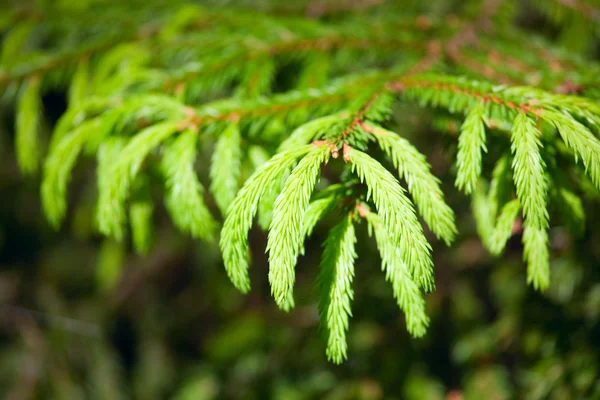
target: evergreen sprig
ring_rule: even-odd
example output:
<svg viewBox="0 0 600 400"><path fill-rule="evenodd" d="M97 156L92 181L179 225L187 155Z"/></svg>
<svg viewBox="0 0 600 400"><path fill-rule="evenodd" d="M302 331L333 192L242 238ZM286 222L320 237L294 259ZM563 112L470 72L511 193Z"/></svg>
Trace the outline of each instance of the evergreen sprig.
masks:
<svg viewBox="0 0 600 400"><path fill-rule="evenodd" d="M288 312L294 305L295 267L307 237L329 212L342 217L325 242L319 278L319 308L327 336L327 357L337 363L347 357L346 334L351 314L356 234L363 219L375 239L384 270L411 334L422 337L428 325L422 292L435 289L432 246L419 220L419 215L436 237L451 245L458 233L454 215L426 158L409 140L417 128L409 124L398 125L395 103L428 110L432 127L442 127L457 139L455 186L470 197L479 236L490 253L500 255L512 235L521 235L528 282L540 290L550 285L549 228L562 219L574 233L582 233L585 216L582 206L592 188L600 189L600 92L597 81L600 66L530 35L510 22L520 7L515 2L471 1L454 25L443 16L422 19L423 5L405 4L410 20L390 18L388 12L320 19L288 18L243 10L230 10L186 4L176 7L149 0L146 8L82 6L78 11L50 4L45 15L0 26L3 38L0 56L0 95L16 105L15 153L21 172L34 175L43 159L42 206L51 225L58 228L68 214L69 184L79 157L96 156L98 196L96 222L101 234L123 241L129 228L135 250L150 252L155 208L153 186L160 183L169 216L180 230L202 240L213 240L221 227L219 243L226 272L236 288L245 293L250 290L248 236L255 217L268 234L269 282L277 305ZM67 92L67 108L53 128L46 157L42 127L48 125L43 110L44 96L56 87ZM553 24L568 18L597 19L596 11L566 2L541 0ZM209 183L198 173L199 165L207 164ZM213 205L225 220L220 228ZM497 25L495 30L481 29L487 22ZM397 177L384 166L390 160ZM490 176L486 166L496 162Z"/></svg>
<svg viewBox="0 0 600 400"><path fill-rule="evenodd" d="M198 134L191 130L187 130L165 147L162 162L162 167L166 182L165 204L174 222L179 229L190 234L194 237L207 240L214 238L216 232L217 224L203 197L205 191L195 172L196 147L198 140Z"/></svg>
<svg viewBox="0 0 600 400"><path fill-rule="evenodd" d="M329 360L339 364L347 357L347 347L346 332L349 326L349 319L351 315L351 302L353 298L352 281L354 277L354 262L357 256L355 249L356 236L352 218L347 216L331 230L326 240L321 262L318 282L320 295L319 308L323 326L326 332L327 340L327 356Z"/></svg>
<svg viewBox="0 0 600 400"><path fill-rule="evenodd" d="M352 149L346 154L358 176L368 187L367 200L372 196L375 206L385 228L398 249L401 257L406 263L411 274L415 279L419 286L428 291L433 290L435 285L434 281L433 264L431 258L431 247L424 235L422 228L418 221L414 208L397 179L378 162L367 154L358 150Z"/></svg>
<svg viewBox="0 0 600 400"><path fill-rule="evenodd" d="M383 226L378 215L370 211L366 211L365 216L370 228L374 233L381 256L382 260L382 267L386 275L386 279L392 283L393 292L399 306L404 312L406 316L406 325L408 330L413 336L418 337L423 336L429 323L429 319L425 310L425 302L421 292L416 284L394 242Z"/></svg>
<svg viewBox="0 0 600 400"><path fill-rule="evenodd" d="M398 170L399 178L406 180L408 189L425 221L434 233L448 244L452 242L457 231L454 220L454 212L446 203L437 178L430 171L430 167L424 155L417 150L409 141L388 130L365 123L363 127L366 131L373 134L379 145L387 155L391 157L394 165Z"/></svg>
<svg viewBox="0 0 600 400"><path fill-rule="evenodd" d="M294 268L301 249L303 236L302 227L302 220L308 206L313 189L320 174L320 165L327 161L331 151L329 147L325 145L315 147L300 161L286 181L283 189L275 201L273 216L270 228L267 249L269 253L269 281L277 304L284 310L288 310L294 306L292 294L295 278Z"/></svg>
<svg viewBox="0 0 600 400"><path fill-rule="evenodd" d="M306 145L298 148L280 153L261 167L249 178L241 189L230 207L221 232L220 244L226 270L234 285L243 292L247 292L250 288L248 273L248 233L252 225L252 221L255 216L260 198L266 193L267 183L276 180L301 157L314 150L314 146Z"/></svg>

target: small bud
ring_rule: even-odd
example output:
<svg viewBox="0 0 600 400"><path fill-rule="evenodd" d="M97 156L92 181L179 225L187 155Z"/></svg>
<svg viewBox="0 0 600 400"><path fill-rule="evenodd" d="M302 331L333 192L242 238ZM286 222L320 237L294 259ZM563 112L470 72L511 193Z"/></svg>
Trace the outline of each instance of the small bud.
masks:
<svg viewBox="0 0 600 400"><path fill-rule="evenodd" d="M367 206L363 203L357 203L356 205L356 209L358 213L361 218L366 218L367 215L369 211Z"/></svg>
<svg viewBox="0 0 600 400"><path fill-rule="evenodd" d="M349 162L351 161L350 157L350 153L351 147L346 143L344 143L343 146L343 157L345 162Z"/></svg>

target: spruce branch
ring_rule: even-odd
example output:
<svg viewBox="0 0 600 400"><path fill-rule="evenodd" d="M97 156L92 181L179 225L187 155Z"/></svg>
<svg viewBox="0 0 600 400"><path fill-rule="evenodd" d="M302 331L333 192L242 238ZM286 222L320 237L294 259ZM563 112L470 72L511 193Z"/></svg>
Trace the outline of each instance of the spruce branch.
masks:
<svg viewBox="0 0 600 400"><path fill-rule="evenodd" d="M44 165L44 174L41 189L42 205L48 219L55 228L59 226L64 217L67 207L67 189L71 174L78 157L87 143L104 139L116 123L118 114L110 112L84 122L73 131L62 139L56 146L52 147Z"/></svg>
<svg viewBox="0 0 600 400"><path fill-rule="evenodd" d="M373 134L379 145L392 160L394 167L398 169L399 178L407 182L408 189L426 223L438 237L443 239L447 245L451 243L457 231L454 220L454 212L445 202L438 180L430 171L430 167L424 155L420 152L405 139L392 132L368 123L362 123L361 127L367 132Z"/></svg>
<svg viewBox="0 0 600 400"><path fill-rule="evenodd" d="M319 302L319 311L327 339L327 348L326 353L329 360L337 364L343 362L347 357L347 347L346 332L349 326L349 319L351 315L351 302L353 298L352 282L354 275L354 262L357 256L354 246L356 242L356 237L352 217L346 216L342 221L332 228L326 241L321 261L318 283L320 295Z"/></svg>
<svg viewBox="0 0 600 400"><path fill-rule="evenodd" d="M219 136L214 151L211 162L210 171L211 184L210 189L214 196L215 200L221 211L222 215L226 215L227 210L234 198L238 190L239 182L242 153L241 142L241 136L238 124L234 122L229 124Z"/></svg>
<svg viewBox="0 0 600 400"><path fill-rule="evenodd" d="M449 245L458 233L454 215L426 158L408 139L414 116L397 133L385 128L397 123L394 104L425 109L434 127L444 126L457 141L455 187L469 194L479 236L491 255L501 254L512 235L522 232L523 259L527 264L527 282L540 291L550 286L549 219L561 221L574 233L581 233L585 220L584 206L600 187L600 110L597 63L560 49L514 25L512 19L520 9L518 2L479 0L464 5L455 20L437 15L436 6L402 5L403 15L395 16L396 5L385 3L371 14L354 17L343 14L316 20L240 10L153 3L139 10L126 3L107 8L84 5L72 13L60 5L48 4L44 13L0 18L3 40L0 55L0 89L3 99L16 104L15 151L22 172L35 173L44 152L40 130L48 121L41 107L50 91L64 90L69 104L54 129L44 164L41 191L43 209L51 225L57 228L67 215L68 186L79 156L96 156L98 196L96 223L101 233L114 239L124 239L128 228L135 250L145 255L153 244L154 180L163 180L165 208L178 229L198 239L213 240L219 226L204 197L211 196L224 219L219 241L225 269L235 288L249 292L249 235L255 219L268 234L269 281L276 304L288 312L294 305L295 268L306 239L330 212L342 218L325 241L319 276L319 312L327 338L327 357L338 364L347 357L347 335L353 296L356 227L364 219L381 257L382 269L405 316L408 331L415 337L424 336L428 323L422 291L434 290L435 283L431 248L416 211L436 236ZM541 0L536 3L559 28L568 17L576 21L596 18L591 4L583 0ZM337 11L314 1L304 11L321 15ZM118 270L101 270L104 285L114 284ZM206 162L211 182L207 192L200 180ZM397 178L381 164L391 160ZM490 157L499 157L489 178ZM353 10L360 2L351 1L343 6ZM304 7L292 4L284 12ZM594 28L584 27L595 38Z"/></svg>
<svg viewBox="0 0 600 400"><path fill-rule="evenodd" d="M178 228L194 237L206 240L214 240L217 224L207 206L203 197L205 191L196 174L195 169L196 152L198 139L198 134L192 130L186 130L164 147L162 161L162 168L165 178L166 193L165 198L165 203L172 219Z"/></svg>
<svg viewBox="0 0 600 400"><path fill-rule="evenodd" d="M487 151L485 143L485 129L484 124L485 108L482 104L478 104L470 111L461 128L458 145L457 163L458 169L456 181L456 186L467 194L472 192L481 173L482 165L482 153Z"/></svg>
<svg viewBox="0 0 600 400"><path fill-rule="evenodd" d="M523 233L524 257L527 262L527 282L533 285L534 289L544 290L550 285L550 270L548 244L548 233L547 229L533 226L525 221Z"/></svg>
<svg viewBox="0 0 600 400"><path fill-rule="evenodd" d="M429 321L425 311L425 302L418 286L413 279L398 250L397 246L384 227L378 215L367 210L366 206L360 205L363 209L358 212L363 214L369 224L370 228L374 233L377 244L382 260L382 268L386 275L386 279L391 282L394 295L400 308L404 311L406 320L407 329L414 337L420 337L425 334Z"/></svg>
<svg viewBox="0 0 600 400"><path fill-rule="evenodd" d="M237 195L230 207L221 232L220 245L226 270L234 286L244 293L249 291L250 285L248 274L248 234L260 199L265 193L269 183L278 177L295 163L298 159L316 148L312 145L306 145L290 150L279 153L255 172L246 182Z"/></svg>
<svg viewBox="0 0 600 400"><path fill-rule="evenodd" d="M552 110L543 110L542 117L549 121L556 127L564 142L574 153L576 162L580 157L587 173L590 178L596 187L600 190L600 140L593 135L586 127L576 120L563 113Z"/></svg>
<svg viewBox="0 0 600 400"><path fill-rule="evenodd" d="M546 166L540 152L542 146L540 140L541 133L536 126L534 121L524 113L520 112L514 122L511 140L512 144L511 149L514 155L512 165L516 191L523 208L523 215L529 226L542 229L548 228L548 215L546 202L548 187L545 171Z"/></svg>
<svg viewBox="0 0 600 400"><path fill-rule="evenodd" d="M99 194L100 200L98 207L98 218L99 228L102 233L117 240L122 240L124 236L123 227L126 218L125 203L129 195L131 185L140 169L145 158L155 147L179 130L179 121L166 121L146 128L132 138L119 154L119 158L110 171L111 177L110 186L104 189L108 192Z"/></svg>
<svg viewBox="0 0 600 400"><path fill-rule="evenodd" d="M327 161L331 152L331 147L325 144L315 145L304 157L293 170L286 182L284 188L275 201L273 216L269 230L267 249L269 253L269 277L272 293L279 307L286 311L294 307L293 290L295 279L295 274L294 270L298 256L301 252L303 236L302 226L305 213L307 209L314 186L319 178L321 165Z"/></svg>
<svg viewBox="0 0 600 400"><path fill-rule="evenodd" d="M83 58L77 65L76 71L74 72L68 92L68 103L70 107L79 108L85 102L88 95L90 79L89 68L89 58Z"/></svg>
<svg viewBox="0 0 600 400"><path fill-rule="evenodd" d="M425 237L412 205L396 178L378 162L365 153L358 150L347 147L344 156L345 160L351 163L353 171L355 171L362 182L366 183L368 190L367 199L372 197L383 223L400 252L401 257L407 265L411 274L420 287L428 291L433 290L434 286L433 266L431 258L431 248Z"/></svg>

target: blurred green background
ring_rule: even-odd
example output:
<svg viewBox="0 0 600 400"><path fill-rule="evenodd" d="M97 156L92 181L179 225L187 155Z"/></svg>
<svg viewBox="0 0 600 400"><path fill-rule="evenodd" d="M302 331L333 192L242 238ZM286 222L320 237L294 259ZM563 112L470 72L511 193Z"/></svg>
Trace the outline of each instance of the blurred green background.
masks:
<svg viewBox="0 0 600 400"><path fill-rule="evenodd" d="M560 226L551 230L552 285L543 295L527 286L519 236L513 237L501 259L488 255L477 238L468 198L453 188L452 157L455 141L445 139L426 122L416 129L412 142L429 157L434 173L443 181L446 198L456 212L460 236L450 249L427 232L434 248L437 290L426 297L431 324L428 334L420 340L410 338L380 266L376 250L364 227L360 226L353 312L349 333L349 359L339 367L327 362L318 324L315 284L322 244L331 225L320 223L297 267L296 308L288 314L278 310L271 298L267 278L266 235L258 229L251 231L253 289L246 297L235 290L224 272L217 244L194 241L177 232L157 201L155 248L146 256L138 256L126 245L108 241L97 235L93 228L94 174L91 162L81 162L74 173L68 221L57 233L50 228L41 212L38 178L22 178L13 155L14 108L3 104L0 115L0 397L6 399L313 399L548 399L600 399L600 235L598 198L586 204L588 224L581 239L573 239ZM65 92L53 91L44 97L48 132L65 108Z"/></svg>

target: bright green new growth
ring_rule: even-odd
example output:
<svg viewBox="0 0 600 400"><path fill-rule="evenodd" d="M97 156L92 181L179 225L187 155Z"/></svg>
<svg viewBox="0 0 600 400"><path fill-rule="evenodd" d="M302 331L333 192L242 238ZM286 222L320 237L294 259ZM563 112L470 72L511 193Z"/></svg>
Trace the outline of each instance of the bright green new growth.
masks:
<svg viewBox="0 0 600 400"><path fill-rule="evenodd" d="M327 348L326 352L328 359L338 364L347 359L347 346L346 335L349 325L349 319L352 315L351 308L351 302L353 298L352 282L354 275L354 262L357 257L354 246L356 242L355 231L351 216L347 216L331 230L326 240L321 262L318 283L320 295L319 308L323 327L327 337Z"/></svg>
<svg viewBox="0 0 600 400"><path fill-rule="evenodd" d="M196 238L206 240L213 239L216 232L217 224L207 206L203 197L205 191L195 172L196 147L198 139L198 133L188 129L166 146L163 152L162 167L166 182L165 204L174 222L178 228Z"/></svg>
<svg viewBox="0 0 600 400"><path fill-rule="evenodd" d="M72 108L76 109L84 105L88 96L89 76L89 59L84 59L78 63L76 70L73 76L71 84L68 91L68 103Z"/></svg>
<svg viewBox="0 0 600 400"><path fill-rule="evenodd" d="M543 290L549 286L550 280L550 273L548 247L548 234L547 229L531 226L526 220L523 232L524 257L527 262L527 282L532 284L534 288Z"/></svg>
<svg viewBox="0 0 600 400"><path fill-rule="evenodd" d="M320 165L327 161L331 150L327 145L315 146L296 166L287 180L283 189L275 201L275 207L269 233L267 248L270 266L269 273L269 280L274 298L279 307L287 311L294 307L294 301L292 292L295 280L295 274L294 270L304 237L302 229L302 223L312 192L320 174Z"/></svg>
<svg viewBox="0 0 600 400"><path fill-rule="evenodd" d="M217 141L211 162L210 172L211 184L210 189L220 210L222 215L226 215L229 206L233 200L238 190L242 152L241 145L241 138L238 124L232 122L219 137Z"/></svg>
<svg viewBox="0 0 600 400"><path fill-rule="evenodd" d="M523 215L525 220L523 233L524 255L527 262L527 281L537 289L544 289L549 286L550 274L548 250L548 214L546 205L547 191L547 181L544 174L545 164L540 153L541 144L539 140L541 133L537 128L534 121L523 112L519 112L515 120L512 133L512 151L514 155L512 166L517 195L522 205Z"/></svg>
<svg viewBox="0 0 600 400"><path fill-rule="evenodd" d="M315 149L313 145L306 145L295 149L280 153L257 170L246 182L230 207L221 232L220 246L222 251L225 268L229 276L236 288L243 292L249 291L250 285L248 274L248 233L251 227L253 219L256 213L259 200L266 192L267 184L293 165L297 159Z"/></svg>
<svg viewBox="0 0 600 400"><path fill-rule="evenodd" d="M375 237L382 259L382 269L385 271L386 279L392 283L393 292L399 306L405 312L406 323L408 331L415 337L419 337L424 335L429 323L429 319L425 311L425 302L421 292L416 284L399 252L397 247L382 224L378 215L369 211L366 215L366 218L370 228L374 233Z"/></svg>
<svg viewBox="0 0 600 400"><path fill-rule="evenodd" d="M417 219L414 208L396 178L378 162L365 153L357 150L351 150L348 155L353 169L358 175L361 181L365 182L368 188L367 200L372 196L378 213L382 220L383 225L391 237L397 247L401 257L407 265L410 272L419 286L427 291L431 291L435 288L433 269L433 264L431 258L431 248L425 237L420 224Z"/></svg>
<svg viewBox="0 0 600 400"><path fill-rule="evenodd" d="M100 188L106 190L106 193L99 192L98 214L99 228L102 233L120 241L124 235L123 229L126 218L125 203L129 195L131 185L147 156L155 147L179 130L178 121L168 121L154 125L143 130L131 140L122 150L116 163L110 169L111 180L108 187Z"/></svg>
<svg viewBox="0 0 600 400"><path fill-rule="evenodd" d="M117 160L126 144L126 139L121 137L110 137L100 145L97 154L97 168L96 175L98 195L98 199L96 207L96 225L100 226L103 215L100 212L99 204L105 204L109 201L110 189L113 181L112 170L114 166L114 160ZM113 240L109 238L108 240Z"/></svg>
<svg viewBox="0 0 600 400"><path fill-rule="evenodd" d="M600 189L600 92L597 87L600 67L548 47L513 41L528 34L510 24L495 23L497 36L477 31L478 46L459 42L479 28L479 22L464 14L454 28L445 18L431 19L426 30L414 29L429 4L401 5L415 20L380 17L379 13L318 19L292 18L188 5L144 13L126 13L126 33L115 23L116 42L107 42L103 29L118 16L98 7L98 25L74 27L74 37L84 37L83 43L55 43L56 48L36 48L36 43L45 43L45 35L60 37L65 26L54 18L17 21L3 36L0 58L0 95L16 105L15 151L22 172L35 173L44 153L42 99L52 87L65 90L69 106L54 127L44 164L41 188L42 206L51 225L57 229L68 215L68 185L79 157L96 157L97 229L112 240L129 237L138 253L151 251L156 186L164 190L165 207L176 228L198 239L219 239L225 270L236 288L245 293L250 290L248 236L255 220L268 235L269 281L277 305L287 311L294 306L295 267L307 237L331 214L341 218L327 239L321 265L319 309L328 335L327 356L336 363L345 359L354 269L356 230L364 228L374 235L385 273L412 336L423 336L428 324L422 292L435 289L432 249L419 220L420 216L436 237L450 246L458 233L454 212L446 202L442 187L424 155L409 140L419 127L430 126L449 133L450 149L456 144L456 188L469 196L478 234L487 251L499 256L512 236L521 236L528 281L536 290L549 287L549 229L563 222L574 234L582 234L585 224L584 204L593 188ZM486 63L491 56L520 59L519 53L528 55L519 62ZM49 4L48 9L72 22L79 18ZM405 108L416 115L409 122L398 126ZM465 9L497 3L473 0ZM113 282L118 271L106 271L105 281ZM198 173L204 163L209 173L207 181ZM504 2L506 8L518 8L518 2ZM386 170L388 160L397 174ZM394 102L406 107L397 112Z"/></svg>
<svg viewBox="0 0 600 400"><path fill-rule="evenodd" d="M481 174L483 152L487 151L485 144L485 133L484 120L485 108L482 104L478 104L468 114L461 128L461 133L459 137L458 144L457 164L458 168L456 182L457 187L467 193L471 193L474 189Z"/></svg>
<svg viewBox="0 0 600 400"><path fill-rule="evenodd" d="M574 153L576 162L580 157L587 173L590 178L596 187L600 190L600 140L596 137L581 123L565 114L552 110L544 110L542 116L546 119L554 124L566 144ZM596 121L596 129L600 129L600 123Z"/></svg>
<svg viewBox="0 0 600 400"><path fill-rule="evenodd" d="M63 221L67 207L67 190L73 169L78 157L87 143L91 141L100 139L109 133L116 121L115 113L108 113L104 115L84 122L60 141L50 152L45 162L44 169L45 173L41 189L42 204L45 212L51 224L56 227Z"/></svg>
<svg viewBox="0 0 600 400"><path fill-rule="evenodd" d="M399 177L407 182L408 189L425 221L436 236L443 239L448 245L452 242L457 231L454 220L454 212L445 202L438 180L430 171L430 167L424 155L420 152L405 139L390 131L366 123L366 129L373 133L379 145L392 159L394 165L398 170Z"/></svg>
<svg viewBox="0 0 600 400"><path fill-rule="evenodd" d="M541 133L537 128L534 121L524 113L519 112L514 122L511 139L512 143L511 149L514 155L512 165L516 191L523 208L523 215L526 221L532 226L540 228L548 228L548 214L546 206L547 188L547 180L544 174L545 165L540 152L541 145L540 140Z"/></svg>

